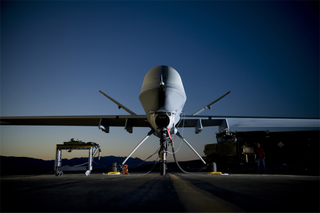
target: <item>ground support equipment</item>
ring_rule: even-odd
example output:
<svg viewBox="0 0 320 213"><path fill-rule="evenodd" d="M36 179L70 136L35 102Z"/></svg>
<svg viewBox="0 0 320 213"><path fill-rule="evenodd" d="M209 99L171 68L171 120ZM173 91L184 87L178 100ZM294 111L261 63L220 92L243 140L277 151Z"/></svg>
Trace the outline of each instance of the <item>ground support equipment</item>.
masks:
<svg viewBox="0 0 320 213"><path fill-rule="evenodd" d="M63 175L63 171L85 171L86 176L90 175L91 172L93 167L92 168L93 156L93 149L99 149L99 158L101 152L100 145L96 143L92 142L87 142L87 143L79 141L71 141L69 142L64 142L64 144L57 144L56 147L56 151L55 168L54 168L56 177L57 176L59 176ZM70 152L73 150L89 150L88 165L86 166L80 166L82 165L74 166L70 166L68 165L62 166L62 150L67 150Z"/></svg>

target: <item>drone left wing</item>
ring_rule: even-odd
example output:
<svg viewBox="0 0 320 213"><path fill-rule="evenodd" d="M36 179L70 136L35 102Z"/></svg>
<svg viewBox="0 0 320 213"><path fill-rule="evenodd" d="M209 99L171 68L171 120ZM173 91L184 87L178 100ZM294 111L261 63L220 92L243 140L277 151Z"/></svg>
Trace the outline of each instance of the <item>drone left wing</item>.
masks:
<svg viewBox="0 0 320 213"><path fill-rule="evenodd" d="M150 127L150 126L145 115L111 115L109 116L39 116L7 117L0 117L0 125L28 125L51 126L96 126L100 128L103 132L109 133L109 126L123 126L130 133L132 133L132 127Z"/></svg>

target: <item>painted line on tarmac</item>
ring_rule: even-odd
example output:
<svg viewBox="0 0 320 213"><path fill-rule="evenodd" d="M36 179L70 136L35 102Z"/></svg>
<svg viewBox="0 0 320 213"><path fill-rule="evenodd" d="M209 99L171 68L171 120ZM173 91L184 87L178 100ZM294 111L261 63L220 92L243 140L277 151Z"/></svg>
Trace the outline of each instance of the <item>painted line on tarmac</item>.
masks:
<svg viewBox="0 0 320 213"><path fill-rule="evenodd" d="M170 176L173 183L174 188L177 193L187 212L227 212L244 211L240 208L231 203L230 203L215 196L210 193L203 190L195 186L188 181L184 180L177 176L173 174L169 173Z"/></svg>

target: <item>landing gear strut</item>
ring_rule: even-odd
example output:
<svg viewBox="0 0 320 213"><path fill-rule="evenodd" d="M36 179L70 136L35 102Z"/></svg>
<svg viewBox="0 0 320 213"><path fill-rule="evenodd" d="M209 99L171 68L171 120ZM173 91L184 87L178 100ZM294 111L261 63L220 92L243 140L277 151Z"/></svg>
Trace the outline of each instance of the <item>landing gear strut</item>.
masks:
<svg viewBox="0 0 320 213"><path fill-rule="evenodd" d="M166 138L166 131L162 131L160 135L160 148L159 152L160 164L160 175L166 175L166 171L167 167L166 168L167 160L167 152L168 144Z"/></svg>

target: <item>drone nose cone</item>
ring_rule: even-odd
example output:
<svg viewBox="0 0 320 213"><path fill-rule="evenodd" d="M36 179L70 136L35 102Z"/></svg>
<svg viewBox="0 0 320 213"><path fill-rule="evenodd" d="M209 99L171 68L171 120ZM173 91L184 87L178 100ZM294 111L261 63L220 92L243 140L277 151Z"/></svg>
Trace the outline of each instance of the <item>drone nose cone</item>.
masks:
<svg viewBox="0 0 320 213"><path fill-rule="evenodd" d="M157 66L148 71L144 79L139 97L141 103L144 109L147 114L151 111L156 111L160 109L171 112L180 108L183 107L186 100L186 96L185 92L180 75L174 68L167 66Z"/></svg>
<svg viewBox="0 0 320 213"><path fill-rule="evenodd" d="M157 66L149 70L145 76L141 89L140 94L148 90L153 89L157 87L164 86L169 87L173 87L177 89L182 90L184 93L184 89L181 78L178 72L173 68L169 66Z"/></svg>

